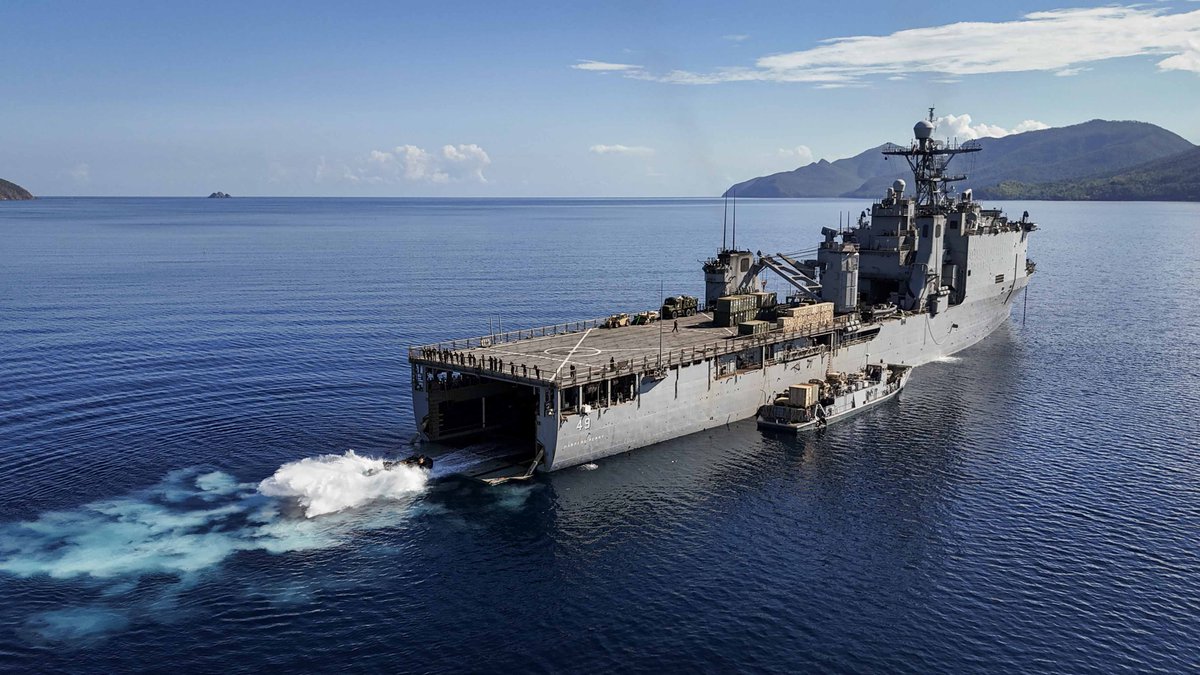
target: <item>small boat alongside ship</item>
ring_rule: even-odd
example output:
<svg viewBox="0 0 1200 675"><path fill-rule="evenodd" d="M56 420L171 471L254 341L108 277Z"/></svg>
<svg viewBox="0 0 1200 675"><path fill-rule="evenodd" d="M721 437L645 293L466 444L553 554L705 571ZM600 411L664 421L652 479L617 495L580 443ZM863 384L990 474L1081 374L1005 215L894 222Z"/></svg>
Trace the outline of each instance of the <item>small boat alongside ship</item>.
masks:
<svg viewBox="0 0 1200 675"><path fill-rule="evenodd" d="M796 431L824 428L827 424L873 407L897 395L907 382L913 367L901 365L872 365L853 373L830 372L824 380L813 379L807 383L791 385L785 394L778 396L772 404L761 406L757 415L758 426L762 429Z"/></svg>

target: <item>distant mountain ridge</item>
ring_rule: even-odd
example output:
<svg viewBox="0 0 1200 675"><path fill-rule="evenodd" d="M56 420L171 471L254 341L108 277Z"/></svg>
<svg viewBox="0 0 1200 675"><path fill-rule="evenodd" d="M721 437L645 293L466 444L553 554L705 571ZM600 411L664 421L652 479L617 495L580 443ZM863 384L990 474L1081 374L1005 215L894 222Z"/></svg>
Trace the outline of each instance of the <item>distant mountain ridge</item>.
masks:
<svg viewBox="0 0 1200 675"><path fill-rule="evenodd" d="M1200 201L1200 146L1181 153L1153 161L1112 174L1074 180L1035 184L1007 181L989 189L987 197L997 199L1088 200L1133 201Z"/></svg>
<svg viewBox="0 0 1200 675"><path fill-rule="evenodd" d="M27 190L18 185L4 179L0 179L0 200L30 200L35 197Z"/></svg>
<svg viewBox="0 0 1200 675"><path fill-rule="evenodd" d="M1000 195L999 186L1008 184L1010 192L1018 185L1026 186L1112 175L1147 163L1172 157L1196 148L1192 143L1168 130L1145 122L1093 120L1085 123L978 140L983 152L959 156L950 166L951 171L966 173L969 177L958 188L972 188L978 197L994 197ZM878 146L852 157L830 162L823 160L789 171L751 179L732 186L725 194L743 197L874 197L883 193L896 178L911 179L910 169L901 159L885 159Z"/></svg>

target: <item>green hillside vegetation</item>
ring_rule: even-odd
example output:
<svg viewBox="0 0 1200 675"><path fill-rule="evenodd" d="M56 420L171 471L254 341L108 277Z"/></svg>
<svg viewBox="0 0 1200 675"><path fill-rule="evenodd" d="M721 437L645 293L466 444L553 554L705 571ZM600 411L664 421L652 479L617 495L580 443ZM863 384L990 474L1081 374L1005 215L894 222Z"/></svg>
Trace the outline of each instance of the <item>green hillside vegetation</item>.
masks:
<svg viewBox="0 0 1200 675"><path fill-rule="evenodd" d="M1183 152L1195 147L1185 139L1165 129L1144 122L1092 120L1078 125L1034 131L998 138L985 138L978 141L983 151L959 156L950 166L951 172L967 173L969 179L958 187L973 187L978 195L991 194L990 189L1008 183L1027 185L1072 180L1111 174ZM726 193L746 197L878 197L897 178L910 179L910 169L900 158L885 160L876 147L853 157L832 162L821 160L795 170L752 179L734 186Z"/></svg>
<svg viewBox="0 0 1200 675"><path fill-rule="evenodd" d="M35 199L31 193L20 186L6 180L0 178L0 200L26 200Z"/></svg>
<svg viewBox="0 0 1200 675"><path fill-rule="evenodd" d="M997 139L979 139L983 151L976 156L979 170L971 176L971 184L984 188L1010 180L1034 183L1057 181L1109 173L1180 153L1196 146L1176 134L1151 124L1131 121L1115 122L1094 120L1087 123L1054 129L1039 130Z"/></svg>
<svg viewBox="0 0 1200 675"><path fill-rule="evenodd" d="M1032 184L1015 181L1006 181L986 190L981 196L994 199L1036 199L1055 200L1200 201L1200 147L1169 157L1154 161L1109 175L1077 180Z"/></svg>

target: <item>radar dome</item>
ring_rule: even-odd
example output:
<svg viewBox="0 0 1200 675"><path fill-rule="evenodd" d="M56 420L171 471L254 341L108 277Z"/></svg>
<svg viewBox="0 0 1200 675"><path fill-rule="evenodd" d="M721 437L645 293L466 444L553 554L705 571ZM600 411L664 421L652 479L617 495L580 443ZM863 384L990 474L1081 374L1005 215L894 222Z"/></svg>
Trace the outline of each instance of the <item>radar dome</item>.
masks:
<svg viewBox="0 0 1200 675"><path fill-rule="evenodd" d="M894 180L894 182L892 187L897 195L903 195L906 185L905 181L901 179Z"/></svg>
<svg viewBox="0 0 1200 675"><path fill-rule="evenodd" d="M929 120L922 120L914 125L914 134L916 139L921 140L925 140L931 138L934 130L934 126Z"/></svg>

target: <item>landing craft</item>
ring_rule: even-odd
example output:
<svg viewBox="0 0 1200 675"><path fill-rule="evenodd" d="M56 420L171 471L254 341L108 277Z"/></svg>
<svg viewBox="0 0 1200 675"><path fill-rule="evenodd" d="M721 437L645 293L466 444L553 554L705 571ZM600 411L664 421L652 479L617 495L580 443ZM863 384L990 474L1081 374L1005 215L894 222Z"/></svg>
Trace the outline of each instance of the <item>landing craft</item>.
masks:
<svg viewBox="0 0 1200 675"><path fill-rule="evenodd" d="M425 455L419 454L402 459L396 460L383 460L383 464L382 471L389 471L396 468L406 466L413 466L427 471L431 471L433 467L433 459ZM364 475L371 476L376 475L382 470L373 468L365 471Z"/></svg>
<svg viewBox="0 0 1200 675"><path fill-rule="evenodd" d="M831 423L870 409L898 395L905 385L912 368L908 366L895 366L870 365L856 373L828 373L824 381L817 380L789 386L786 395L778 396L773 403L762 406L759 410L757 420L759 428L797 432L812 429L822 429Z"/></svg>
<svg viewBox="0 0 1200 675"><path fill-rule="evenodd" d="M422 440L449 441L484 435L508 435L522 448L511 464L513 472L553 471L751 417L794 384L826 379L829 372L858 372L870 365L913 367L956 352L983 339L1008 319L1013 298L1027 285L1036 265L1027 258L1028 239L1037 227L1025 214L1017 222L975 201L970 189L954 194L947 187L966 178L946 170L957 155L981 150L974 142L958 144L935 141L932 109L929 118L916 123L912 143L884 146L883 155L905 159L913 173L913 192L899 179L851 226L822 229L823 239L815 249L769 254L724 246L703 265L705 301L694 314L639 325L599 319L514 331L411 348L413 410ZM788 288L785 298L764 290L761 276L768 272L780 276Z"/></svg>
<svg viewBox="0 0 1200 675"><path fill-rule="evenodd" d="M433 466L433 459L425 455L418 454L399 460L384 460L384 469L391 469L398 466L415 466L423 469L432 470Z"/></svg>

